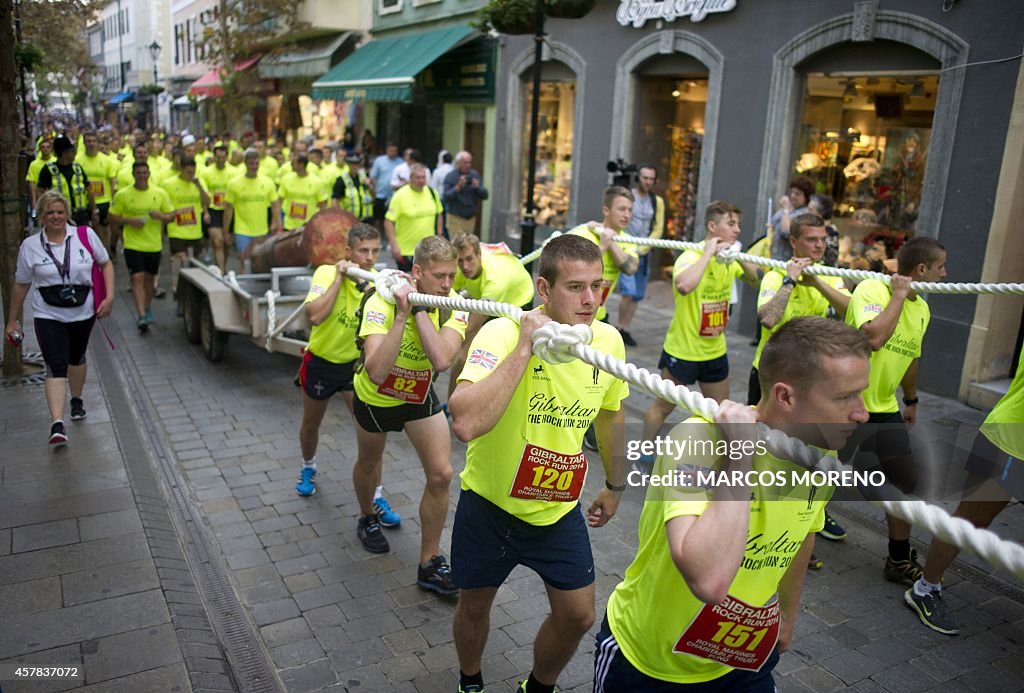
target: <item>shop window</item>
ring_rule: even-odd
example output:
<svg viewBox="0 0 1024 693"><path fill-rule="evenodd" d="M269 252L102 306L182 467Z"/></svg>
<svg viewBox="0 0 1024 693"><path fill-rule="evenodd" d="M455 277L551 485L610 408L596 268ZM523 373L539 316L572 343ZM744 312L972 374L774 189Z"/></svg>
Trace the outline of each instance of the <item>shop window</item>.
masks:
<svg viewBox="0 0 1024 693"><path fill-rule="evenodd" d="M939 79L937 71L908 73L862 75L808 74L793 174L810 177L818 194L830 196L834 203L833 223L840 234L839 265L880 271L903 243L916 233Z"/></svg>
<svg viewBox="0 0 1024 693"><path fill-rule="evenodd" d="M537 207L535 219L538 225L557 228L566 227L571 198L574 116L576 89L575 81L542 80L540 92L539 120L537 132L537 157L535 163L535 178L534 197ZM528 159L530 126L529 122L533 95L532 83L527 81L524 114L522 151L524 164L521 173L521 204L524 214L527 204Z"/></svg>
<svg viewBox="0 0 1024 693"><path fill-rule="evenodd" d="M659 185L656 191L665 196L667 207L667 236L692 241L698 216L696 205L708 88L707 76L693 77L638 76L636 80L637 105L634 118L635 128L632 139L634 146L634 164L649 163L656 167L659 175Z"/></svg>

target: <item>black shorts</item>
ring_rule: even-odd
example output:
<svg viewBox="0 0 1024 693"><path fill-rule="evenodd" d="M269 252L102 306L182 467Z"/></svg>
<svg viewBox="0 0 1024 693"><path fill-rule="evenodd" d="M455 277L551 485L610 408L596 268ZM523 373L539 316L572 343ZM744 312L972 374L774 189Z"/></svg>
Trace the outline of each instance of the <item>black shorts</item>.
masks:
<svg viewBox="0 0 1024 693"><path fill-rule="evenodd" d="M1011 496L1018 499L1024 498L1024 461L1009 454L992 443L980 430L975 438L965 466L966 471L976 478L996 481ZM1024 426L1024 423L1009 423L1007 424L991 424L997 426Z"/></svg>
<svg viewBox="0 0 1024 693"><path fill-rule="evenodd" d="M734 669L729 673L710 681L688 684L669 682L650 677L637 669L623 654L611 630L606 614L596 638L594 678L594 690L609 693L625 691L642 691L646 693L730 693L737 690L746 693L773 693L776 689L772 672L779 660L778 647L772 651L759 671Z"/></svg>
<svg viewBox="0 0 1024 693"><path fill-rule="evenodd" d="M110 203L98 203L97 206L99 217L99 224L103 226L108 225L109 211Z"/></svg>
<svg viewBox="0 0 1024 693"><path fill-rule="evenodd" d="M747 405L755 406L760 402L762 394L759 379L759 370L755 367L752 366L748 381L748 392Z"/></svg>
<svg viewBox="0 0 1024 693"><path fill-rule="evenodd" d="M375 199L373 205L373 220L383 223L388 205L388 201L381 199Z"/></svg>
<svg viewBox="0 0 1024 693"><path fill-rule="evenodd" d="M439 400L432 385L424 404L402 404L392 407L383 407L367 404L361 401L357 394L354 399L354 415L357 422L364 430L377 433L398 432L403 430L406 422L428 418L443 411Z"/></svg>
<svg viewBox="0 0 1024 693"><path fill-rule="evenodd" d="M124 253L125 263L129 270L130 274L145 273L155 275L159 273L162 254L161 252L145 252L124 248Z"/></svg>
<svg viewBox="0 0 1024 693"><path fill-rule="evenodd" d="M890 413L869 413L869 420L865 423L859 424L844 446L839 452L839 459L852 464L857 471L880 469L885 475L887 481L906 493L912 493L917 485L917 477L908 430L902 415L899 411Z"/></svg>
<svg viewBox="0 0 1024 693"><path fill-rule="evenodd" d="M224 210L216 210L212 208L209 209L210 219L209 228L223 228Z"/></svg>
<svg viewBox="0 0 1024 693"><path fill-rule="evenodd" d="M39 318L33 319L37 339L47 370L48 378L67 378L68 365L77 366L85 363L85 355L91 331L95 322L95 317L83 321L69 322Z"/></svg>
<svg viewBox="0 0 1024 693"><path fill-rule="evenodd" d="M304 355L298 373L298 383L311 399L320 401L328 399L339 391L354 391L353 383L355 360L344 363L335 363L319 357L307 350Z"/></svg>
<svg viewBox="0 0 1024 693"><path fill-rule="evenodd" d="M461 589L470 589L500 586L516 566L521 564L536 572L546 583L559 590L573 590L585 587L594 582L594 564L588 531L578 501L573 510L551 525L541 526L530 524L509 513L472 491L462 490L455 515L451 545L452 578Z"/></svg>
<svg viewBox="0 0 1024 693"><path fill-rule="evenodd" d="M728 379L729 373L729 367L727 354L708 361L688 361L674 357L663 351L658 364L658 369L667 369L675 380L684 385L691 385L698 382L711 384L721 382Z"/></svg>
<svg viewBox="0 0 1024 693"><path fill-rule="evenodd" d="M169 248L172 255L181 253L185 255L190 248L194 257L198 257L201 253L203 249L203 239L189 239L169 238Z"/></svg>
<svg viewBox="0 0 1024 693"><path fill-rule="evenodd" d="M77 209L72 212L72 219L73 223L78 226L89 225L91 221L91 210L87 209Z"/></svg>

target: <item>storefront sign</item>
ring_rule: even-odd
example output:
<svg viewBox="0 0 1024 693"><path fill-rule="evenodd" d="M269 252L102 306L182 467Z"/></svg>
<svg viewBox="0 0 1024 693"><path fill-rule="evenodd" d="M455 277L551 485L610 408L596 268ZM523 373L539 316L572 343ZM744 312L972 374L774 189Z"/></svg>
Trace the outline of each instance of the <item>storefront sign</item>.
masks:
<svg viewBox="0 0 1024 693"><path fill-rule="evenodd" d="M616 16L617 21L623 26L641 27L649 20L674 22L678 18L690 17L691 22L701 22L708 14L727 12L735 8L737 0L621 0Z"/></svg>

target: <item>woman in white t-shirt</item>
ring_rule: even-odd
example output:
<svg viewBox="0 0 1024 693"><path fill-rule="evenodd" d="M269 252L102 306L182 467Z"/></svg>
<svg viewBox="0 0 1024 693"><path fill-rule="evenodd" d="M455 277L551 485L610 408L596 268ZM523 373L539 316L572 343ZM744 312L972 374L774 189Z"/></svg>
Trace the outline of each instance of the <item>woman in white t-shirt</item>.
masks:
<svg viewBox="0 0 1024 693"><path fill-rule="evenodd" d="M106 248L91 228L82 227L88 246L83 243L79 230L70 223L68 200L57 190L50 190L39 197L37 205L44 230L26 238L20 247L6 333L9 337L18 327L17 321L28 293L32 290L31 305L36 335L47 369L45 393L52 420L49 441L54 447L67 443L67 432L63 421L66 394L70 384L72 421L86 418L82 396L86 375L85 353L91 331L97 317L104 317L110 313L114 297L114 271ZM106 292L103 302L95 308L92 291L92 272L94 263L101 265Z"/></svg>

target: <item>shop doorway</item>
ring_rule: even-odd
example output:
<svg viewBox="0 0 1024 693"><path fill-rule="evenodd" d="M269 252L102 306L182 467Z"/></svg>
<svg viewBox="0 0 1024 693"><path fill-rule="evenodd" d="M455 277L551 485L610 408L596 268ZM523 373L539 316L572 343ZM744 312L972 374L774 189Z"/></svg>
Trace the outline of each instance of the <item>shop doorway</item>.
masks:
<svg viewBox="0 0 1024 693"><path fill-rule="evenodd" d="M572 187L576 93L576 74L563 63L552 61L543 64L540 92L539 119L537 134L537 157L535 161L535 184L533 193L537 208L535 218L539 227L564 228L569 220ZM532 107L533 89L526 72L523 82L524 93L522 159L520 197L521 216L525 214L527 203L528 158L530 129L529 120Z"/></svg>
<svg viewBox="0 0 1024 693"><path fill-rule="evenodd" d="M833 223L840 232L840 266L881 271L906 239L916 235L939 84L938 70L874 73L807 73L806 87L795 145L793 174L810 177L817 193L832 198L834 212Z"/></svg>

